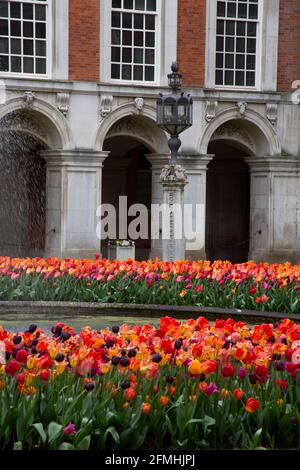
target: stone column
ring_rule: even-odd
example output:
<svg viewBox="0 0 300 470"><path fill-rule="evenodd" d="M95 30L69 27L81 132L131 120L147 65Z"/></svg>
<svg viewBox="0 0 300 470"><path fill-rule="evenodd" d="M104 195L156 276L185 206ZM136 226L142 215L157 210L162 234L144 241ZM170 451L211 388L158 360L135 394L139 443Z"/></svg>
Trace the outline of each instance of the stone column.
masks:
<svg viewBox="0 0 300 470"><path fill-rule="evenodd" d="M187 178L185 170L181 165L166 165L162 170L160 178L163 190L163 202L162 225L162 261L175 261L185 259L185 247L184 224L184 188L187 183Z"/></svg>
<svg viewBox="0 0 300 470"><path fill-rule="evenodd" d="M102 172L103 162L110 152L98 152L87 150L60 150L56 151L45 151L42 155L47 163L47 174L46 239L45 256L69 257L76 258L93 258L95 253L99 253L101 248L101 241L97 236L97 225L101 219L97 215L97 208L101 204L102 182Z"/></svg>
<svg viewBox="0 0 300 470"><path fill-rule="evenodd" d="M280 156L282 157L250 157L245 160L250 167L251 179L250 233L250 249L249 258L257 261L280 262L289 261L299 263L300 241L300 159Z"/></svg>

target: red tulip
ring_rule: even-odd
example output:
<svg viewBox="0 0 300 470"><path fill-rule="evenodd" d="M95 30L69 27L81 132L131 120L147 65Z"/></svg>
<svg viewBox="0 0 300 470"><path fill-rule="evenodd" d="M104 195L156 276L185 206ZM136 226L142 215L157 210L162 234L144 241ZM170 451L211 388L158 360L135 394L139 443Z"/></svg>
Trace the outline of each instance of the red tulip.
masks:
<svg viewBox="0 0 300 470"><path fill-rule="evenodd" d="M221 372L222 372L223 377L228 378L233 376L235 372L235 367L231 364L225 364L222 368Z"/></svg>
<svg viewBox="0 0 300 470"><path fill-rule="evenodd" d="M260 401L252 397L248 399L247 399L245 407L246 411L250 413L253 413L259 409L261 404L260 405Z"/></svg>
<svg viewBox="0 0 300 470"><path fill-rule="evenodd" d="M13 359L7 363L5 367L5 371L8 375L12 376L16 374L21 368L21 364L15 360Z"/></svg>

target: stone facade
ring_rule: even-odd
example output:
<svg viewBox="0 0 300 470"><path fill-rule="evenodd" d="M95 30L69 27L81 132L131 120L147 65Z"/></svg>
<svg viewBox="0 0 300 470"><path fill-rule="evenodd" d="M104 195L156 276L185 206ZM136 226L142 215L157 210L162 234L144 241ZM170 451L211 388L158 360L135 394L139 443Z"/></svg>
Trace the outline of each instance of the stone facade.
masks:
<svg viewBox="0 0 300 470"><path fill-rule="evenodd" d="M169 64L177 58L181 63L185 84L194 98L194 126L182 135L180 164L186 168L188 182L184 192L185 202L201 206L201 229L197 235L199 250L192 253L186 246L186 256L193 259L205 258L207 251L206 207L207 203L207 176L213 156L211 150L224 143L240 153L249 168L250 187L249 202L250 218L247 250L249 259L299 262L300 238L300 106L295 103L296 84L292 89L292 83L300 79L299 35L298 20L300 9L300 0L264 0L263 33L259 55L260 87L252 90L242 88L213 86L214 70L212 60L214 54L212 38L214 34L214 0L165 0L163 7L159 82L155 86L108 81L105 71L107 61L105 41L106 17L109 0L53 0L53 25L52 76L45 78L25 77L0 73L0 78L4 86L4 98L0 105L1 132L21 131L35 137L43 146L40 156L46 164L47 181L46 190L46 234L45 249L39 253L46 256L89 257L101 250L101 242L97 237L97 209L101 201L105 182L102 177L106 159L110 158L114 148L116 168L123 158L122 151L128 156L133 149L143 145L146 160L152 164L151 199L153 203L163 203L163 189L160 182L160 174L168 159L167 135L156 126L156 100L159 92L166 92L166 76ZM149 257L161 256L162 240L153 240ZM23 118L21 125L17 115L21 110ZM224 240L228 245L243 242ZM138 167L139 175L148 169Z"/></svg>

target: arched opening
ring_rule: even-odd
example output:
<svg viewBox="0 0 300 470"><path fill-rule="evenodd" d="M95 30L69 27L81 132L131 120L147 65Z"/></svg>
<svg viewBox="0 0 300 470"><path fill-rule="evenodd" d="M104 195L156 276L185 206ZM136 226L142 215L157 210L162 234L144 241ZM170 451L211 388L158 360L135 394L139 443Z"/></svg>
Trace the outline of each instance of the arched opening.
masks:
<svg viewBox="0 0 300 470"><path fill-rule="evenodd" d="M40 154L45 148L45 144L32 134L21 130L10 130L3 125L0 135L0 251L1 255L16 257L42 256L45 248L46 193L46 172L45 163Z"/></svg>
<svg viewBox="0 0 300 470"><path fill-rule="evenodd" d="M149 258L151 247L150 227L151 217L151 201L152 177L151 166L145 156L152 151L137 139L130 136L116 136L105 139L103 150L111 152L109 156L104 162L104 166L102 176L102 204L111 204L116 209L117 221L116 227L117 231L117 240L119 237L119 230L120 226L119 221L124 218L128 225L135 217L129 217L119 210L119 196L127 196L127 202L128 208L134 204L142 204L147 208L148 214L148 231L147 238L135 240L137 260L144 260ZM108 257L108 240L101 241L101 249L103 257Z"/></svg>
<svg viewBox="0 0 300 470"><path fill-rule="evenodd" d="M212 260L227 260L237 263L245 262L248 258L249 246L250 198L250 179L249 168L243 159L249 155L246 149L228 140L217 140L210 143L208 149L208 153L215 155L208 167L207 180L206 225L206 251L208 259Z"/></svg>

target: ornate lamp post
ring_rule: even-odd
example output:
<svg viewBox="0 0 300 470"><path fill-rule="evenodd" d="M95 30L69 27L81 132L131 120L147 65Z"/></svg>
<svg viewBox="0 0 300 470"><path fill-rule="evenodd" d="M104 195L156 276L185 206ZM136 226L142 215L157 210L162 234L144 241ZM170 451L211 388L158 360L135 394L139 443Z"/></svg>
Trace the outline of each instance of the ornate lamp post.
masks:
<svg viewBox="0 0 300 470"><path fill-rule="evenodd" d="M163 237L162 256L164 261L173 261L185 258L185 242L183 226L184 216L184 188L187 183L187 179L185 170L182 166L178 165L178 151L181 145L181 141L178 136L184 131L192 126L193 122L193 101L191 96L180 91L182 82L182 76L179 72L179 68L178 63L174 62L171 67L172 73L168 75L169 83L172 93L166 95L160 94L160 97L157 101L157 125L171 135L168 143L171 151L171 159L170 164L165 166L162 171L160 179L163 189Z"/></svg>

